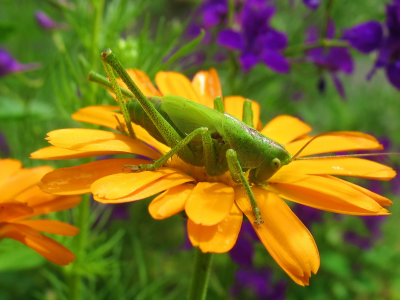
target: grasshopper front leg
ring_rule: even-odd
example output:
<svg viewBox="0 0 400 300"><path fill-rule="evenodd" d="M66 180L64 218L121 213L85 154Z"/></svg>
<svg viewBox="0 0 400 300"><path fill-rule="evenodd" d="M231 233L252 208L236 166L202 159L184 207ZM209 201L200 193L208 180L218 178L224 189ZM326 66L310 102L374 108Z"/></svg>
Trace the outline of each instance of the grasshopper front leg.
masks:
<svg viewBox="0 0 400 300"><path fill-rule="evenodd" d="M123 170L128 167L130 167L131 171L143 171L147 170L149 171L153 171L163 166L168 160L170 158L177 153L187 145L195 136L199 135L199 134L203 136L207 133L208 129L209 128L203 127L202 127L195 130L191 133L188 135L166 154L152 164L132 165L125 165L123 166Z"/></svg>
<svg viewBox="0 0 400 300"><path fill-rule="evenodd" d="M252 208L253 213L256 219L254 223L259 226L264 223L261 217L260 211L257 204L256 200L249 184L242 169L239 161L237 157L236 153L233 149L229 149L226 153L229 169L233 180L238 183L242 183L242 184L245 189L246 193L249 198Z"/></svg>

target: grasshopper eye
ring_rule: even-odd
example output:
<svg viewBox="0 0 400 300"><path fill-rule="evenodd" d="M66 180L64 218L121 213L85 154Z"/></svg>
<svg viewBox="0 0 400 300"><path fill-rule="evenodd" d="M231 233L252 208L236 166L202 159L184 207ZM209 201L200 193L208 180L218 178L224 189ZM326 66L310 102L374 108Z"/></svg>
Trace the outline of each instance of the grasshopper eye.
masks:
<svg viewBox="0 0 400 300"><path fill-rule="evenodd" d="M274 158L271 162L271 168L274 170L278 170L281 166L281 162L278 158Z"/></svg>

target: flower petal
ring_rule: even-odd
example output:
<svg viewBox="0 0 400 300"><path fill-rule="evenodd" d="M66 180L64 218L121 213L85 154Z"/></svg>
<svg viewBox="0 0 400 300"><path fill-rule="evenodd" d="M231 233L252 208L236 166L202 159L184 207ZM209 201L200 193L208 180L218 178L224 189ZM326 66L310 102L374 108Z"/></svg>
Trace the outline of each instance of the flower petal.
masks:
<svg viewBox="0 0 400 300"><path fill-rule="evenodd" d="M274 259L291 278L299 285L308 285L308 280L312 273L316 274L320 265L320 260L318 250L315 242L311 234L305 226L290 209L287 204L273 193L268 192L261 188L254 187L253 189L264 223L260 227L254 224L255 218L252 212L251 205L246 196L244 190L240 187L235 187L235 200L241 210L245 213L263 244Z"/></svg>
<svg viewBox="0 0 400 300"><path fill-rule="evenodd" d="M97 156L109 155L120 154L120 151L82 151L66 149L53 146L49 146L38 150L32 153L30 157L32 159L46 159L57 160L70 159L83 158Z"/></svg>
<svg viewBox="0 0 400 300"><path fill-rule="evenodd" d="M213 99L218 96L222 97L222 92L220 83L217 71L213 67L208 71L201 71L197 72L192 81L192 85L198 96L200 100L199 103L208 107L213 108L214 106Z"/></svg>
<svg viewBox="0 0 400 300"><path fill-rule="evenodd" d="M124 135L100 130L82 129L62 129L49 132L47 139L53 145L62 148L83 151L114 151L137 154L149 157L153 159L157 159L161 157L160 153L159 153L138 140L133 139Z"/></svg>
<svg viewBox="0 0 400 300"><path fill-rule="evenodd" d="M35 185L21 193L14 198L17 201L21 203L25 203L29 206L35 206L40 204L46 202L54 200L59 197L58 195L54 195L46 193L41 190L38 185Z"/></svg>
<svg viewBox="0 0 400 300"><path fill-rule="evenodd" d="M224 46L230 49L239 50L243 50L245 45L244 46L245 43L241 33L230 29L226 29L219 32L217 40L217 44L220 45Z"/></svg>
<svg viewBox="0 0 400 300"><path fill-rule="evenodd" d="M243 119L243 103L247 99L241 96L229 96L224 98L224 106L226 113L227 113L241 120ZM260 116L260 107L258 103L254 101L252 101L253 118L254 128L259 128L260 123L261 123L259 118Z"/></svg>
<svg viewBox="0 0 400 300"><path fill-rule="evenodd" d="M12 176L20 170L22 166L22 164L20 161L12 159L0 159L0 171L1 169L0 176L0 186L2 186L4 182L5 181L10 177Z"/></svg>
<svg viewBox="0 0 400 300"><path fill-rule="evenodd" d="M359 24L355 26L348 29L343 29L343 39L348 41L352 47L365 54L368 54L373 51L379 48L381 45L383 37L383 26L379 22L375 21L370 21L368 22Z"/></svg>
<svg viewBox="0 0 400 300"><path fill-rule="evenodd" d="M387 214L387 210L383 208L375 201L363 193L353 188L348 185L326 177L308 175L297 173L278 172L268 180L269 184L266 189L276 193L283 198L298 203L327 211L352 215L376 215Z"/></svg>
<svg viewBox="0 0 400 300"><path fill-rule="evenodd" d="M132 173L120 173L106 176L94 182L91 186L91 191L93 195L99 198L104 198L109 200L121 198L128 195L160 178L169 174L179 172L178 170L169 168L163 168L157 171L148 171Z"/></svg>
<svg viewBox="0 0 400 300"><path fill-rule="evenodd" d="M127 72L131 78L146 97L157 96L161 97L162 95L154 86L151 81L147 74L140 70L136 69L128 69Z"/></svg>
<svg viewBox="0 0 400 300"><path fill-rule="evenodd" d="M90 186L97 180L106 176L118 173L122 173L122 169L124 165L132 165L147 164L151 162L141 159L108 159L106 160L96 161L78 166L58 169L46 174L42 179L39 185L44 192L59 195L74 195L90 193Z"/></svg>
<svg viewBox="0 0 400 300"><path fill-rule="evenodd" d="M199 182L190 195L185 205L185 209L188 216L194 223L209 226L220 223L229 213L232 207L234 200L234 192L232 188L225 185L226 184L219 183Z"/></svg>
<svg viewBox="0 0 400 300"><path fill-rule="evenodd" d="M10 238L18 241L24 244L53 263L60 265L67 265L76 259L75 258L74 254L69 250L59 243L37 232L37 235L31 235L32 228L31 231L26 225L26 230L22 230L24 225L20 225L19 224L17 228L14 224L6 224L8 223L0 225L0 236L6 238Z"/></svg>
<svg viewBox="0 0 400 300"><path fill-rule="evenodd" d="M161 71L156 74L155 80L158 86L163 95L170 95L179 96L195 102L200 103L200 100L191 83L188 78L183 75L179 73L173 72L167 72Z"/></svg>
<svg viewBox="0 0 400 300"><path fill-rule="evenodd" d="M356 132L348 132L345 131L341 132L331 132L332 135L328 135L319 137L314 140L302 151L299 157L304 156L323 153L346 151L368 150L377 149L382 149L382 147L376 139L370 135L362 133ZM293 155L297 153L312 137L308 137L291 143L286 145L286 149L289 153Z"/></svg>
<svg viewBox="0 0 400 300"><path fill-rule="evenodd" d="M184 210L186 201L191 193L195 186L196 185L190 184L182 184L171 188L155 198L150 204L148 208L150 215L155 219L164 219L176 214Z"/></svg>
<svg viewBox="0 0 400 300"><path fill-rule="evenodd" d="M0 195L0 203L6 201L15 197L20 193L34 185L36 185L45 174L53 170L50 166L43 166L29 169L27 168L22 169L13 176L8 178L3 185L2 191Z"/></svg>
<svg viewBox="0 0 400 300"><path fill-rule="evenodd" d="M286 115L280 115L271 120L261 131L262 134L271 139L277 142L282 144L286 144L312 131L311 127L297 118Z"/></svg>
<svg viewBox="0 0 400 300"><path fill-rule="evenodd" d="M124 128L126 128L125 123L123 116L119 111L118 107L106 105L101 105L97 106L91 106L83 108L79 110L71 116L75 120L103 126L113 129L118 129L119 124L123 124ZM169 147L163 144L158 141L148 133L145 129L138 125L131 123L134 132L137 138L155 148L162 153L167 152L171 149Z"/></svg>
<svg viewBox="0 0 400 300"><path fill-rule="evenodd" d="M19 218L19 217L28 215L33 213L33 208L28 206L24 203L18 203L15 201L11 202L10 200L10 202L6 202L1 204L0 209L0 222L5 222L14 218Z"/></svg>
<svg viewBox="0 0 400 300"><path fill-rule="evenodd" d="M300 160L291 162L289 165L284 166L281 170L283 172L288 173L292 172L313 175L323 175L327 174L330 175L345 176L381 180L389 180L396 176L396 172L392 168L370 160L355 158L330 158L332 159L309 160Z"/></svg>
<svg viewBox="0 0 400 300"><path fill-rule="evenodd" d="M366 195L376 201L379 205L387 207L392 205L393 203L392 201L380 195L370 191L362 187L344 180L331 176L325 176L327 177L341 182L347 185L348 185Z"/></svg>
<svg viewBox="0 0 400 300"><path fill-rule="evenodd" d="M261 59L264 64L274 71L278 73L282 73L284 74L289 73L290 69L290 64L288 60L281 54L275 51L267 50L269 49L264 49L261 55Z"/></svg>
<svg viewBox="0 0 400 300"><path fill-rule="evenodd" d="M218 224L211 226L207 226L196 224L190 219L188 220L187 229L189 238L193 246L198 246L203 253L211 252L214 253L225 253L231 250L237 240L243 220L243 215L235 203L234 203L227 217L226 217Z"/></svg>
<svg viewBox="0 0 400 300"><path fill-rule="evenodd" d="M16 222L19 224L22 224L32 228L38 231L54 234L65 236L74 236L79 233L79 228L76 227L66 223L54 220L36 219L32 220L24 220Z"/></svg>

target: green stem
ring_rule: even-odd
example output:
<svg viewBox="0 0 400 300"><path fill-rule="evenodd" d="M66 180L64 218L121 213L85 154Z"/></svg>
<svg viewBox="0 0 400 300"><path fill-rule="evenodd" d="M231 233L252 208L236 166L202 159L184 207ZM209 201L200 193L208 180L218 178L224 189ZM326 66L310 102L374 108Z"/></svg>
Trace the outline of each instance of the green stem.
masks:
<svg viewBox="0 0 400 300"><path fill-rule="evenodd" d="M82 299L82 287L81 289L82 281L82 267L84 264L86 251L85 251L89 234L90 203L90 199L89 194L85 194L80 204L77 208L77 216L75 224L80 230L77 238L75 251L76 259L72 266L70 282L70 295L69 299L74 300L78 300Z"/></svg>
<svg viewBox="0 0 400 300"><path fill-rule="evenodd" d="M212 258L212 253L202 253L200 249L196 247L195 250L195 254L194 267L188 296L188 300L205 300L206 298L210 271Z"/></svg>
<svg viewBox="0 0 400 300"><path fill-rule="evenodd" d="M229 0L228 3L228 22L229 22L228 24L231 29L233 26L234 9L235 8L234 1L235 0Z"/></svg>
<svg viewBox="0 0 400 300"><path fill-rule="evenodd" d="M304 52L305 51L321 47L329 48L332 47L344 47L346 48L350 46L347 42L339 40L333 40L324 39L317 42L310 44L301 44L288 47L284 52L285 56L289 56Z"/></svg>

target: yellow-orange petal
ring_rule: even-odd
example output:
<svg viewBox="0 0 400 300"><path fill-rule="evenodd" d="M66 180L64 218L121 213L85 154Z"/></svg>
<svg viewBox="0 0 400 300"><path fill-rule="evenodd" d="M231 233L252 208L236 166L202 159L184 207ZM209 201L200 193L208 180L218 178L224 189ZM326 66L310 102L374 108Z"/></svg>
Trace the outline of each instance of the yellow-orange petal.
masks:
<svg viewBox="0 0 400 300"><path fill-rule="evenodd" d="M225 112L241 120L243 119L243 103L247 99L241 96L229 96L224 98L224 102ZM254 128L258 128L260 120L259 121L260 113L260 107L258 103L254 101L252 101L253 118Z"/></svg>
<svg viewBox="0 0 400 300"><path fill-rule="evenodd" d="M66 223L54 220L36 219L32 219L34 220L24 220L16 222L16 223L24 225L32 228L38 231L54 234L65 236L74 236L79 232L79 228L76 227Z"/></svg>
<svg viewBox="0 0 400 300"><path fill-rule="evenodd" d="M263 189L255 187L252 189L257 201L261 216L264 221L262 225L258 226L254 224L255 218L250 203L241 187L235 187L235 198L236 202L242 211L248 218L261 241L271 255L287 274L299 285L308 285L308 279L312 273L316 274L320 265L320 259L318 250L315 242L310 232L291 210L285 202L273 193L268 192Z"/></svg>
<svg viewBox="0 0 400 300"><path fill-rule="evenodd" d="M0 222L5 222L12 219L17 218L22 216L23 217L27 215L29 215L33 213L33 208L30 207L24 203L19 203L15 201L9 201L11 202L6 202L1 204L0 207Z"/></svg>
<svg viewBox="0 0 400 300"><path fill-rule="evenodd" d="M122 152L116 151L80 151L61 148L53 146L49 146L38 150L32 153L30 157L32 159L43 159L56 160L71 159L91 157L97 156L110 155L119 154Z"/></svg>
<svg viewBox="0 0 400 300"><path fill-rule="evenodd" d="M382 149L382 147L376 139L370 135L362 133L356 132L332 132L331 135L323 136L319 137L314 140L303 150L299 156L306 156L316 154L333 152L346 151L371 150ZM297 153L312 137L309 137L290 143L286 145L286 149L289 153L293 155Z"/></svg>
<svg viewBox="0 0 400 300"><path fill-rule="evenodd" d="M339 213L354 215L374 215L387 214L387 210L383 208L375 201L366 195L348 185L333 179L321 176L308 175L297 173L292 173L278 172L268 180L269 184L266 189L276 193L283 198L292 201L319 209Z"/></svg>
<svg viewBox="0 0 400 300"><path fill-rule="evenodd" d="M62 148L83 151L116 151L124 153L132 153L142 155L153 159L157 159L161 157L160 153L151 148L139 141L121 134L99 130L83 129L62 129L49 132L46 139L53 145Z"/></svg>
<svg viewBox="0 0 400 300"><path fill-rule="evenodd" d="M225 253L231 250L237 240L243 219L243 214L234 202L227 217L218 224L211 226L198 225L189 219L187 224L188 236L193 246L198 246L203 253L211 252L214 253Z"/></svg>
<svg viewBox="0 0 400 300"><path fill-rule="evenodd" d="M200 71L196 73L192 81L192 85L197 94L199 98L199 103L208 107L213 108L214 104L213 99L218 96L222 97L222 92L219 79L217 72L213 67L208 71Z"/></svg>
<svg viewBox="0 0 400 300"><path fill-rule="evenodd" d="M130 173L120 173L106 176L94 182L91 186L91 192L99 198L104 198L109 200L121 198L128 195L141 188L160 178L169 174L179 172L178 170L169 168L163 168L157 171L149 171Z"/></svg>
<svg viewBox="0 0 400 300"><path fill-rule="evenodd" d="M188 216L194 223L202 225L209 226L217 224L224 220L231 210L234 200L234 190L226 185L221 183L199 182L193 190L188 199L185 206L185 210Z"/></svg>
<svg viewBox="0 0 400 300"><path fill-rule="evenodd" d="M17 195L14 199L18 202L22 203L26 203L29 206L35 206L45 202L51 201L59 197L58 195L54 195L48 194L40 190L39 186L35 185L21 193Z"/></svg>
<svg viewBox="0 0 400 300"><path fill-rule="evenodd" d="M10 177L6 180L5 180L1 190L0 197L0 203L6 201L15 197L20 193L34 185L36 185L45 174L53 170L50 166L43 166L42 167L30 168L25 168L18 171L14 176Z"/></svg>
<svg viewBox="0 0 400 300"><path fill-rule="evenodd" d="M94 199L102 203L122 203L135 201L147 198L155 195L161 192L171 188L188 182L195 181L192 177L180 172L171 173L164 176L148 184L141 187L130 194L121 198L111 200L106 198L101 198L94 195Z"/></svg>
<svg viewBox="0 0 400 300"><path fill-rule="evenodd" d="M155 219L164 219L176 214L184 210L186 201L189 196L195 185L191 184L182 184L177 186L176 186L169 189L155 198L148 207L149 212L151 216Z"/></svg>
<svg viewBox="0 0 400 300"><path fill-rule="evenodd" d="M159 89L163 95L170 95L179 96L198 103L201 102L191 83L188 78L183 75L179 73L173 72L167 72L161 71L156 74L155 80L157 85Z"/></svg>
<svg viewBox="0 0 400 300"><path fill-rule="evenodd" d="M113 110L119 111L118 107L106 105L100 105L98 106L91 106L83 108L78 111L72 115L72 118L76 120L93 124L101 125L110 128L115 129L122 124L125 128L125 121L122 114L118 113ZM171 149L169 147L163 144L158 141L148 133L145 129L138 125L131 123L134 132L137 138L146 143L157 149L161 153L167 152ZM119 121L118 123L117 118Z"/></svg>
<svg viewBox="0 0 400 300"><path fill-rule="evenodd" d="M361 178L381 180L389 180L396 176L396 172L391 168L385 165L380 164L376 162L364 159L354 158L331 158L333 159L309 160L300 160L291 162L289 165L282 167L281 172L291 173L290 172L314 175L330 175L345 176Z"/></svg>
<svg viewBox="0 0 400 300"><path fill-rule="evenodd" d="M0 159L0 188L3 184L3 182L16 173L21 169L22 165L20 161L12 159Z"/></svg>
<svg viewBox="0 0 400 300"><path fill-rule="evenodd" d="M379 205L387 207L392 205L394 203L390 200L380 195L370 191L362 187L344 180L331 176L326 176L331 179L336 180L350 186L355 189L371 198L379 204Z"/></svg>
<svg viewBox="0 0 400 300"><path fill-rule="evenodd" d="M157 96L162 96L162 94L155 88L147 74L140 70L136 69L128 69L127 72L131 78L146 97Z"/></svg>
<svg viewBox="0 0 400 300"><path fill-rule="evenodd" d="M18 221L34 217L64 210L72 208L79 204L82 201L81 196L58 196L56 199L33 206L33 213L29 214L10 219L10 221Z"/></svg>
<svg viewBox="0 0 400 300"><path fill-rule="evenodd" d="M107 159L105 160L97 161L73 167L58 169L46 174L39 184L40 189L47 193L59 195L74 195L90 193L90 186L97 180L106 176L118 173L122 173L122 169L124 165L133 165L146 164L151 162L141 159Z"/></svg>
<svg viewBox="0 0 400 300"><path fill-rule="evenodd" d="M76 259L75 258L74 254L69 250L59 243L39 233L32 235L32 230L27 225L25 230L24 225L18 225L18 227L13 224L9 224L5 223L5 224L0 225L0 237L10 238L20 242L24 244L53 263L60 265L67 265Z"/></svg>
<svg viewBox="0 0 400 300"><path fill-rule="evenodd" d="M281 144L286 144L312 131L311 127L297 118L291 116L285 115L280 115L271 120L261 131L262 134L271 139L272 139Z"/></svg>

